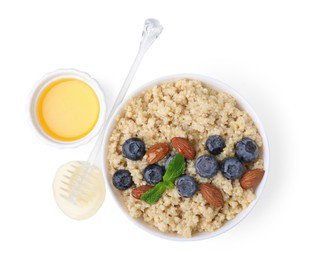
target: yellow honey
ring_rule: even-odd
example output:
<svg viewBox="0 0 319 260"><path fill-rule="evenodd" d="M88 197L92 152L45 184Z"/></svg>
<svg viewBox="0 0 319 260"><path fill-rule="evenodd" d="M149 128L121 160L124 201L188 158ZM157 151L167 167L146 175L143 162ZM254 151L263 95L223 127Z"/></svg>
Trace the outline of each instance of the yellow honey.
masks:
<svg viewBox="0 0 319 260"><path fill-rule="evenodd" d="M73 78L63 78L55 81L46 87L42 92L39 97L36 108L38 121L41 127L46 134L55 139L61 141L73 141L78 140L84 137L93 129L97 122L99 117L100 109L99 99L93 89L88 84L81 80Z"/></svg>

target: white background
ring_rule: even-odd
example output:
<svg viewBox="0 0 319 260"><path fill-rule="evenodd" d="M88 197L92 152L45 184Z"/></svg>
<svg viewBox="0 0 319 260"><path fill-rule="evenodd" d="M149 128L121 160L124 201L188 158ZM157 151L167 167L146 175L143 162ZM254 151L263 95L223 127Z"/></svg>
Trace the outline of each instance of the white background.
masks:
<svg viewBox="0 0 319 260"><path fill-rule="evenodd" d="M1 160L0 175L0 259L110 259L111 255L118 259L261 259L301 257L305 259L318 259L318 190L319 180L318 153L319 149L318 108L319 40L318 36L319 14L318 1L247 0L221 1L136 1L79 1L58 0L52 1L18 1L0 0L0 111L1 115L0 138ZM28 124L26 110L28 95L36 81L44 74L59 68L76 68L87 72L97 79L107 92L107 105L110 106L129 69L137 51L144 21L148 17L158 18L166 29L146 55L137 73L130 90L150 80L167 74L187 72L204 74L218 79L230 85L245 97L256 110L264 124L270 142L271 154L270 175L261 199L249 216L235 228L213 239L190 243L167 241L150 235L131 224L116 206L108 192L104 205L94 217L80 222L72 220L63 215L57 207L53 198L51 187L56 168L62 163L75 159L86 159L94 142L78 148L61 150L47 145L35 136Z"/></svg>

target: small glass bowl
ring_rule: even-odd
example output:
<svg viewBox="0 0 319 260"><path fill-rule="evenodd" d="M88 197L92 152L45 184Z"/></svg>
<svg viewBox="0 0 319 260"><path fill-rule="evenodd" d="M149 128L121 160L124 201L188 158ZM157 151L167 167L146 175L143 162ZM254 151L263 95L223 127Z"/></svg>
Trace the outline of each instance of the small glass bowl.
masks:
<svg viewBox="0 0 319 260"><path fill-rule="evenodd" d="M105 119L106 108L105 97L103 91L97 81L88 74L84 72L74 69L59 69L52 72L46 74L35 84L34 88L29 97L29 103L28 110L29 120L33 129L37 136L49 144L59 148L73 148L86 143L90 141L93 137L97 135ZM100 107L99 117L94 127L88 134L81 138L73 141L63 141L55 139L47 134L42 128L39 123L36 109L39 98L44 89L50 85L51 83L63 78L72 78L80 80L84 82L90 86L95 93L98 99Z"/></svg>

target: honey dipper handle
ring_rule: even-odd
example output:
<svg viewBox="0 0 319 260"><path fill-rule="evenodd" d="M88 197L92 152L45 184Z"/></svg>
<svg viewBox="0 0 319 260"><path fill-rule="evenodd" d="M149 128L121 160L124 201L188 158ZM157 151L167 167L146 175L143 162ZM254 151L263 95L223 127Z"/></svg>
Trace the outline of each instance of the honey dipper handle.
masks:
<svg viewBox="0 0 319 260"><path fill-rule="evenodd" d="M104 133L109 122L109 121L113 114L115 110L123 100L131 83L140 64L143 57L146 52L161 33L163 29L158 20L154 19L146 19L144 25L144 29L142 34L142 38L140 44L139 50L135 59L125 80L119 92L111 110L108 113L99 134L99 136L93 149L88 159L89 164L94 164L97 157L101 150Z"/></svg>

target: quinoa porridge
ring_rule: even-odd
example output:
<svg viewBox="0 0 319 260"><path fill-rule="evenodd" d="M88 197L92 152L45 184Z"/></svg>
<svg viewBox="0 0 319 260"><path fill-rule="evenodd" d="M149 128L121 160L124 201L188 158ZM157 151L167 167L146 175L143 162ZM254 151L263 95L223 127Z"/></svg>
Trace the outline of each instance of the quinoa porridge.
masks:
<svg viewBox="0 0 319 260"><path fill-rule="evenodd" d="M199 80L185 79L180 79L150 88L128 101L122 112L118 117L109 139L107 150L107 162L108 172L113 175L117 170L124 169L130 172L134 185L121 192L124 203L130 215L134 218L140 218L164 233L173 233L187 238L198 232L211 232L219 228L228 221L234 218L255 199L254 188L243 189L239 179L227 179L220 170L211 178L201 177L196 171L196 158L208 153L205 143L210 136L217 135L222 137L225 143L225 147L220 154L213 156L220 162L229 157L235 157L235 145L245 137L254 140L260 152L262 148L262 139L254 123L248 114L237 107L235 99L228 94L206 87ZM160 143L170 143L172 138L179 137L187 139L195 149L196 155L195 159L186 161L185 174L193 177L198 184L207 183L213 184L221 191L224 201L223 206L215 208L211 206L199 190L191 198L185 198L181 196L176 188L165 190L158 202L152 205L132 196L132 190L136 187L147 184L143 176L143 171L148 165L146 153L140 160L131 160L123 156L122 147L125 141L135 136L144 141L146 152L150 146ZM253 162L244 163L245 171L256 169L263 169L263 159L259 156ZM176 150L171 147L167 156L156 164L163 166L168 156L176 154Z"/></svg>

